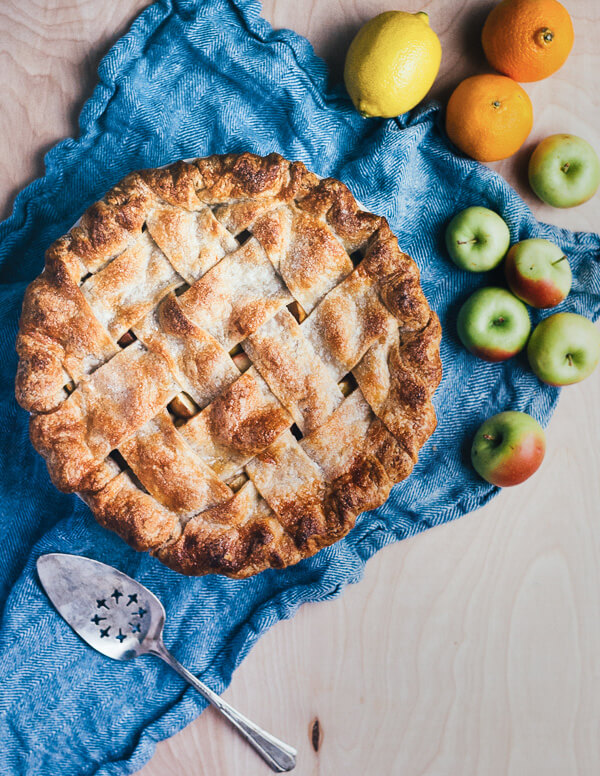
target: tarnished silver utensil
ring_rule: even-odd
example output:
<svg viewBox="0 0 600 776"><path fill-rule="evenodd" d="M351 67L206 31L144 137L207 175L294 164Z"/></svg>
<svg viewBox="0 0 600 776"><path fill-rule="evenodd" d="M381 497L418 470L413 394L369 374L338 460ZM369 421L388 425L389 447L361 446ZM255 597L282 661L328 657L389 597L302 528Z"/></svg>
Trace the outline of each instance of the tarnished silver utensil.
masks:
<svg viewBox="0 0 600 776"><path fill-rule="evenodd" d="M158 656L174 669L232 724L275 772L287 772L295 767L296 750L263 730L234 709L178 662L164 646L162 635L166 615L162 604L152 592L132 578L112 567L85 557L59 553L51 553L39 557L37 563L38 574L46 593L60 614L77 634L92 647L106 656L120 660L127 660L146 654Z"/></svg>

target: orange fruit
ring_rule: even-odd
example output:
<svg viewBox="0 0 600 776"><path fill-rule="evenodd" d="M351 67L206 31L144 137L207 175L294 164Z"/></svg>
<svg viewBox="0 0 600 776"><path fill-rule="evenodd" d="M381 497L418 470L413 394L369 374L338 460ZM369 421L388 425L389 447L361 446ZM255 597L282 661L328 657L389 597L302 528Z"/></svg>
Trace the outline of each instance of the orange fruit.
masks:
<svg viewBox="0 0 600 776"><path fill-rule="evenodd" d="M572 48L574 37L573 25L569 13L558 0L503 0L488 15L482 31L482 45L488 61L496 70L518 81L529 82L540 80L556 72L565 62Z"/></svg>
<svg viewBox="0 0 600 776"><path fill-rule="evenodd" d="M533 111L531 101L522 87L513 80L504 76L492 74L485 74L468 77L458 85L452 94L448 103L446 113L446 131L451 141L466 154L477 160L486 162L499 160L510 156L520 148L531 130L533 122Z"/></svg>

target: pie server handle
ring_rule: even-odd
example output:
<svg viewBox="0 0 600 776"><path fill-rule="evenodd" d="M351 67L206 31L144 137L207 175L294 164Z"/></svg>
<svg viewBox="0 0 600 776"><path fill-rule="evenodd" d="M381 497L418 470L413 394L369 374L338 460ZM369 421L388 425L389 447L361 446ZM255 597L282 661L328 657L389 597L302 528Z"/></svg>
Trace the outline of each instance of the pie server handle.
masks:
<svg viewBox="0 0 600 776"><path fill-rule="evenodd" d="M166 648L162 642L158 642L151 653L161 658L191 685L215 708L229 721L274 771L279 773L291 771L296 765L296 750L262 729L228 704L180 663Z"/></svg>

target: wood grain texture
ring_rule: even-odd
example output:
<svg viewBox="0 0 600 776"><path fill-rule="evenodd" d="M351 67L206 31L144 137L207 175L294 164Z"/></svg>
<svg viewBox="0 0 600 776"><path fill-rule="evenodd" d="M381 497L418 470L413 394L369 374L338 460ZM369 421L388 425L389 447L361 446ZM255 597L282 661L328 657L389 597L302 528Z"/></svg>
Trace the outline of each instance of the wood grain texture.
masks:
<svg viewBox="0 0 600 776"><path fill-rule="evenodd" d="M225 697L268 729L299 747L298 776L384 774L402 776L596 776L600 770L600 453L600 380L597 374L584 383L565 390L548 433L548 455L538 475L520 487L507 490L480 512L383 550L368 564L363 581L332 603L305 606L291 622L280 623L261 639L237 673ZM142 0L2 0L0 7L0 151L0 207L8 215L15 192L43 171L43 153L63 136L76 133L76 116L93 88L98 60L145 4ZM427 11L443 45L442 70L432 94L444 101L461 77L486 70L478 40L481 24L492 3L475 0L386 2L382 0L264 0L264 14L275 27L290 27L309 38L331 66L332 80L340 79L345 48L362 22L389 7ZM596 40L600 11L598 0L575 0L567 4L575 23L576 45L564 69L548 80L525 86L534 101L535 126L527 146L513 158L494 165L532 206L538 218L576 229L598 229L600 198L569 211L556 211L537 202L526 186L525 163L532 146L544 136L561 130L582 135L600 150L600 102L596 87L600 56ZM141 776L187 776L194 774L261 776L269 771L211 710L178 735L160 745ZM311 742L314 719L320 721L321 741L316 753Z"/></svg>

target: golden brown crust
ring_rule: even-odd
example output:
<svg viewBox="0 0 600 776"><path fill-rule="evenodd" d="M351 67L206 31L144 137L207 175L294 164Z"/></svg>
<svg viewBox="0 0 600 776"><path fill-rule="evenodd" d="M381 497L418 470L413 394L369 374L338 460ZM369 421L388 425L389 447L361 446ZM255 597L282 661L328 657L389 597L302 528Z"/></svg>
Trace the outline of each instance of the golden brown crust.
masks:
<svg viewBox="0 0 600 776"><path fill-rule="evenodd" d="M192 450L177 431L171 420L167 411L163 411L149 421L132 437L127 440L119 447L119 451L147 491L164 507L184 517L190 517L227 500L232 492Z"/></svg>
<svg viewBox="0 0 600 776"><path fill-rule="evenodd" d="M287 309L283 309L244 341L244 350L268 384L270 389L289 412L303 433L308 433L322 425L343 400L343 394L307 339L293 316Z"/></svg>
<svg viewBox="0 0 600 776"><path fill-rule="evenodd" d="M439 356L439 344L441 336L441 328L437 317L434 312L423 329L415 333L403 343L396 330L386 340L376 343L365 355L353 371L362 392L374 412L416 462L419 450L435 429L437 419L430 399L441 378L441 364Z"/></svg>
<svg viewBox="0 0 600 776"><path fill-rule="evenodd" d="M360 512L380 506L394 484L410 474L419 450L436 426L431 399L441 377L439 350L441 329L422 292L416 264L402 251L384 218L362 211L345 185L333 179L320 180L300 162L291 163L274 153L264 158L248 153L214 156L129 175L86 212L74 228L48 248L44 273L27 289L20 324L16 396L31 413L31 436L59 489L79 491L100 522L139 550L151 550L163 563L186 574L220 573L239 578L299 561L347 534Z"/></svg>
<svg viewBox="0 0 600 776"><path fill-rule="evenodd" d="M135 431L156 415L179 391L168 370L166 362L154 353L143 350L139 343L134 343L82 381L73 393L52 413L32 416L29 433L34 447L46 458L51 477L59 489L69 492L77 490L82 479Z"/></svg>
<svg viewBox="0 0 600 776"><path fill-rule="evenodd" d="M153 195L144 184L139 174L133 173L107 193L103 200L93 205L85 212L80 221L69 233L67 251L72 256L78 257L89 272L95 272L124 250L132 241L132 237L141 231Z"/></svg>
<svg viewBox="0 0 600 776"><path fill-rule="evenodd" d="M348 275L353 269L352 261L327 224L293 206L283 206L269 212L254 222L252 231L293 296L306 312L310 312L325 295Z"/></svg>
<svg viewBox="0 0 600 776"><path fill-rule="evenodd" d="M108 528L115 531L129 544L137 550L152 550L160 547L180 531L180 524L176 514L163 507L149 495L140 490L127 472L122 472L98 492L82 492L82 497L90 507L99 523Z"/></svg>
<svg viewBox="0 0 600 776"><path fill-rule="evenodd" d="M56 408L65 399L61 389L71 379L76 381L119 351L117 345L96 319L80 289L66 273L46 272L36 279L27 289L24 300L17 346L20 359L17 375L16 388L17 399L24 408L36 412L46 412Z"/></svg>
<svg viewBox="0 0 600 776"><path fill-rule="evenodd" d="M198 448L202 443L211 444L218 448L227 448L230 457L238 453L245 458L251 457L263 450L283 432L290 424L290 416L272 395L264 382L254 369L250 369L243 374L202 412L189 422L185 428L185 435L191 445Z"/></svg>
<svg viewBox="0 0 600 776"><path fill-rule="evenodd" d="M299 561L302 556L289 535L284 530L265 501L261 498L252 483L248 482L230 500L203 513L202 520L193 518L186 525L180 537L159 549L156 554L162 562L178 571L188 574L198 574L198 568L205 569L204 573L219 573L242 579L270 567L281 568Z"/></svg>
<svg viewBox="0 0 600 776"><path fill-rule="evenodd" d="M134 327L135 334L145 346L165 359L174 378L201 408L213 400L224 390L239 377L239 372L226 350L208 332L193 324L183 312L176 297L170 293L159 307Z"/></svg>
<svg viewBox="0 0 600 776"><path fill-rule="evenodd" d="M348 253L352 253L362 247L381 224L385 222L383 218L367 212L359 208L350 190L342 183L334 179L329 178L323 180L309 191L305 197L299 198L298 206L308 212L323 218L343 244Z"/></svg>

